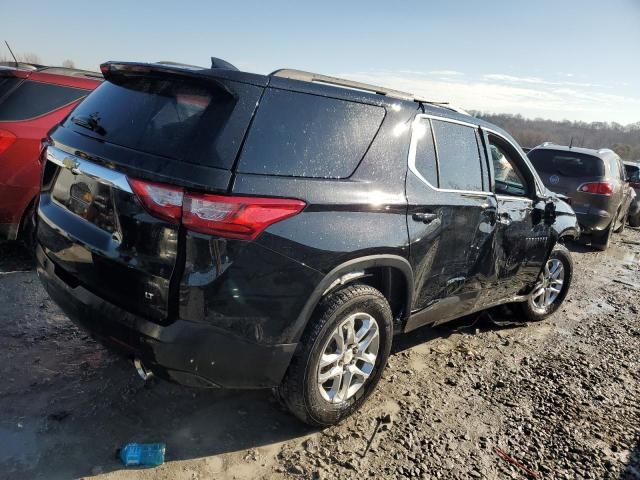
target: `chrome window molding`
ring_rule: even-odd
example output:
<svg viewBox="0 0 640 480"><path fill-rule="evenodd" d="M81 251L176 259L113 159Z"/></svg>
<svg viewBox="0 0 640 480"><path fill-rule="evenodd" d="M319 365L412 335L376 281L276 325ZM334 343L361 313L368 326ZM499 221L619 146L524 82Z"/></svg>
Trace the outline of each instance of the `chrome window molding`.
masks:
<svg viewBox="0 0 640 480"><path fill-rule="evenodd" d="M476 196L484 196L491 195L492 191L473 190L442 189L433 185L420 173L416 167L415 160L417 148L418 138L415 134L416 127L422 119L435 120L462 125L478 130L479 126L471 123L439 116L430 114L417 114L413 120L411 128L411 138L408 156L408 166L410 171L419 179L430 188L436 191L441 192L469 194ZM437 139L433 133L433 127L430 123L430 131L433 136L433 140L439 177L439 161L438 154ZM479 161L482 161L479 155Z"/></svg>
<svg viewBox="0 0 640 480"><path fill-rule="evenodd" d="M94 163L68 153L54 146L48 146L46 153L46 159L51 162L69 170L75 174L82 174L90 177L100 183L129 193L133 193L125 174L116 171L111 169Z"/></svg>
<svg viewBox="0 0 640 480"><path fill-rule="evenodd" d="M499 200L505 200L509 201L511 200L526 201L532 204L533 204L534 200L529 197L525 196L508 195L500 194L496 194L496 198Z"/></svg>

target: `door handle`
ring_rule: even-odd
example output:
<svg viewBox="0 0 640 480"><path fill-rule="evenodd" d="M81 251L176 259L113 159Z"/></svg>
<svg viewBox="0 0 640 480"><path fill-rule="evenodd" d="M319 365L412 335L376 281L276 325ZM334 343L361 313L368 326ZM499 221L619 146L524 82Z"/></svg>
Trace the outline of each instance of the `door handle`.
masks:
<svg viewBox="0 0 640 480"><path fill-rule="evenodd" d="M426 224L430 223L439 217L437 216L439 215L432 213L414 213L412 216L413 220L421 222Z"/></svg>
<svg viewBox="0 0 640 480"><path fill-rule="evenodd" d="M510 215L508 213L504 212L498 216L498 217L497 221L502 224L508 225L511 223L512 219Z"/></svg>

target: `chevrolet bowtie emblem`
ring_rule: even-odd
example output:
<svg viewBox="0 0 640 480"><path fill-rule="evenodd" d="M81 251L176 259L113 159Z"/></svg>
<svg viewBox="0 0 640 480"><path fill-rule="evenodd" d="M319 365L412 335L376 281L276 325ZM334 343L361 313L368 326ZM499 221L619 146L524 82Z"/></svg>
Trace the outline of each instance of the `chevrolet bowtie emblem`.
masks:
<svg viewBox="0 0 640 480"><path fill-rule="evenodd" d="M63 166L71 170L75 174L79 173L78 169L79 165L79 163L70 157L66 157L62 162Z"/></svg>

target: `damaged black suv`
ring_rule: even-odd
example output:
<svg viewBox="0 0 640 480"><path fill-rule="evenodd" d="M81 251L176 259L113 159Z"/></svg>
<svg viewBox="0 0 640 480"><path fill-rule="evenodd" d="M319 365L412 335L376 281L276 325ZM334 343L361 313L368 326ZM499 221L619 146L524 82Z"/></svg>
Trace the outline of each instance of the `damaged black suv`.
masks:
<svg viewBox="0 0 640 480"><path fill-rule="evenodd" d="M133 359L144 377L151 374L190 386L238 388L275 387L282 402L303 421L316 425L334 424L359 407L376 386L388 359L394 334L444 322L506 302L516 304L524 320L539 320L556 310L567 294L572 274L571 257L559 241L579 234L572 208L545 188L516 141L500 129L453 109L402 92L294 70L280 70L266 76L242 72L216 59L211 69L171 64L107 62L101 68L106 81L88 96L50 136L46 150L37 226L38 273L49 294L71 318L103 343Z"/></svg>

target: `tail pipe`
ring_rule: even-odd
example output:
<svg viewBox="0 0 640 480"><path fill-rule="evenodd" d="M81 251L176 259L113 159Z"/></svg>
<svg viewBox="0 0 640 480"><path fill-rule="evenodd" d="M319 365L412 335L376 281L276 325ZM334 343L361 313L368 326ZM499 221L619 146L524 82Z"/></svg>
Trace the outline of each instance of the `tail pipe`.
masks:
<svg viewBox="0 0 640 480"><path fill-rule="evenodd" d="M142 380L146 381L150 379L154 376L152 371L148 370L144 365L141 360L137 357L136 356L133 360L133 362L134 366L138 374L142 379Z"/></svg>

